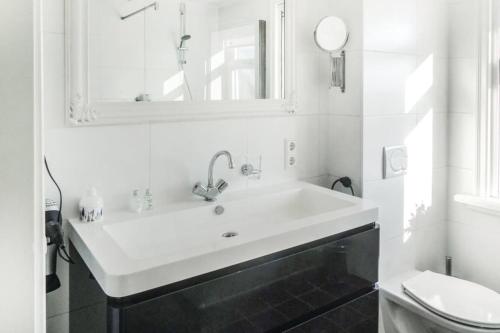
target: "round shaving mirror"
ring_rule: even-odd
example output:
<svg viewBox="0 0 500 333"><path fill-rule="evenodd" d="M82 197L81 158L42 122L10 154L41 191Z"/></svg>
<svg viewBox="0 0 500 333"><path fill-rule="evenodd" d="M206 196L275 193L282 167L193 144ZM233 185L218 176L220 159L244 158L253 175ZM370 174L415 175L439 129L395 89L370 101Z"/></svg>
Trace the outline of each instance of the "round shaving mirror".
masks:
<svg viewBox="0 0 500 333"><path fill-rule="evenodd" d="M337 17L333 16L329 16L322 19L318 24L316 28L314 33L315 41L319 48L327 52L331 52L340 51L346 44L348 40L349 36L348 30L346 25L343 20Z"/></svg>

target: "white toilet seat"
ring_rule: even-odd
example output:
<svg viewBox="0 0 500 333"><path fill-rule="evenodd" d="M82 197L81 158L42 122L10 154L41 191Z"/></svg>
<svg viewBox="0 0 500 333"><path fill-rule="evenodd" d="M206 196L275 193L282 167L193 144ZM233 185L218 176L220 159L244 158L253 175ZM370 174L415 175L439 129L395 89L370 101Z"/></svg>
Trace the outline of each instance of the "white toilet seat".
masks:
<svg viewBox="0 0 500 333"><path fill-rule="evenodd" d="M419 303L405 293L402 286L402 283L417 276L423 272L418 271L408 271L389 280L380 283L380 288L381 302L385 304L388 301L422 318L422 320L426 320L442 327L446 329L446 332L473 333L500 333L500 329L475 327L454 321L444 317L430 310ZM388 311L389 307L384 309L385 305L382 306L382 311ZM414 332L422 332L420 329Z"/></svg>
<svg viewBox="0 0 500 333"><path fill-rule="evenodd" d="M491 329L500 329L500 294L482 286L474 283L440 274L427 271L417 275L409 280L402 282L402 286L405 293L427 309L443 317L468 326Z"/></svg>

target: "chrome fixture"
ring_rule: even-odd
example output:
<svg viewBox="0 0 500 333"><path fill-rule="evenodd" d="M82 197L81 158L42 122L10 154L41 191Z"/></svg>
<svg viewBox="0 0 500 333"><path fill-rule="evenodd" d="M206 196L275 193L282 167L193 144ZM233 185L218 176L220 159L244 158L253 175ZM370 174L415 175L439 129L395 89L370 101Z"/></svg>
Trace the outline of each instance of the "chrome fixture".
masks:
<svg viewBox="0 0 500 333"><path fill-rule="evenodd" d="M215 201L218 196L225 190L226 190L229 185L227 182L220 178L214 186L213 175L214 167L215 163L219 157L224 156L228 159L228 165L229 169L234 169L234 166L232 156L228 151L220 151L213 156L210 162L209 167L208 176L208 180L207 187L203 186L201 182L196 183L192 191L192 193L198 196L205 198L206 201Z"/></svg>
<svg viewBox="0 0 500 333"><path fill-rule="evenodd" d="M191 102L193 97L187 74L184 67L187 63L186 56L186 52L190 49L186 46L186 42L191 39L192 36L186 33L186 3L182 2L179 7L180 25L179 29L180 33L180 40L179 45L177 48L177 57L178 67L183 76L183 86L186 94Z"/></svg>
<svg viewBox="0 0 500 333"><path fill-rule="evenodd" d="M186 40L187 42L190 38L191 40L191 35L187 34L186 31L186 24L187 26L186 18L187 12L185 3L181 3L179 9L180 21L180 25L179 29L180 33L180 41L178 49L177 47L178 53L178 60L180 65L185 65L187 62L185 56L185 52L189 49L185 46Z"/></svg>
<svg viewBox="0 0 500 333"><path fill-rule="evenodd" d="M188 51L190 49L185 46L186 41L190 40L191 39L191 35L183 35L182 37L181 35L179 47L177 48L178 54L178 58L179 64L182 68L182 70L184 70L182 66L186 64L187 64L186 55L186 51Z"/></svg>
<svg viewBox="0 0 500 333"><path fill-rule="evenodd" d="M445 274L448 276L452 276L453 272L452 271L452 257L448 256L446 256L445 259Z"/></svg>
<svg viewBox="0 0 500 333"><path fill-rule="evenodd" d="M343 94L345 91L345 72L346 54L343 49L349 40L349 33L345 23L341 18L330 16L322 19L318 24L314 32L314 39L317 46L322 50L328 53L330 57L330 88L339 87Z"/></svg>
<svg viewBox="0 0 500 333"><path fill-rule="evenodd" d="M148 9L152 7L155 9L153 10L158 10L159 8L159 3L155 1L137 9L132 9L125 14L123 12L121 15L121 19L124 20L125 20L135 15Z"/></svg>
<svg viewBox="0 0 500 333"><path fill-rule="evenodd" d="M259 175L263 172L260 170L255 168L252 164L248 163L249 164L245 164L241 167L241 171L242 175L246 176L250 176Z"/></svg>
<svg viewBox="0 0 500 333"><path fill-rule="evenodd" d="M331 77L330 88L339 87L342 93L345 93L346 84L345 75L345 61L346 55L345 51L342 51L339 57L333 57L332 55L331 62Z"/></svg>
<svg viewBox="0 0 500 333"><path fill-rule="evenodd" d="M135 98L136 103L137 102L151 102L152 100L150 94L141 94L139 95Z"/></svg>
<svg viewBox="0 0 500 333"><path fill-rule="evenodd" d="M224 213L225 209L223 206L219 205L215 207L214 212L217 215L222 215Z"/></svg>
<svg viewBox="0 0 500 333"><path fill-rule="evenodd" d="M181 50L188 50L188 48L185 48L184 45L187 40L191 39L191 35L183 35L181 38L180 45L178 49Z"/></svg>
<svg viewBox="0 0 500 333"><path fill-rule="evenodd" d="M227 238L232 238L238 236L238 233L236 232L227 232L223 234L222 237Z"/></svg>

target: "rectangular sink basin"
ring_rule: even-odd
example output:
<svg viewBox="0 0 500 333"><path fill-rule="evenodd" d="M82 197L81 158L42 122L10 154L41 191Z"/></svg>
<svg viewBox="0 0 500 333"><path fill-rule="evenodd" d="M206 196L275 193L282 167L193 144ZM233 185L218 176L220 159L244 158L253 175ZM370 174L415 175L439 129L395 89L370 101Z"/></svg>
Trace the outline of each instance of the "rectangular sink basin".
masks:
<svg viewBox="0 0 500 333"><path fill-rule="evenodd" d="M84 223L76 219L69 222L69 237L105 293L111 297L125 297L234 265L330 236L375 222L378 212L376 208L363 200L306 183L294 182L265 188L224 194L217 203L209 203L195 199L189 202L142 214L122 213L106 216L104 221L95 223ZM215 213L218 206L219 214Z"/></svg>

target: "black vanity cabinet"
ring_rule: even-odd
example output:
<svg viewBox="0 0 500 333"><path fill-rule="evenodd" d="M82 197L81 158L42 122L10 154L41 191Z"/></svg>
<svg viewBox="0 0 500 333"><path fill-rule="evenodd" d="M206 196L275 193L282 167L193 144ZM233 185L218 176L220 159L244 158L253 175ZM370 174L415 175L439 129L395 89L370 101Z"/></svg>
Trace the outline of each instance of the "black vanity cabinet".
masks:
<svg viewBox="0 0 500 333"><path fill-rule="evenodd" d="M120 299L108 298L107 313L108 333L129 333L146 332L150 333L215 332L371 332L377 333L378 303L378 293L375 288L378 280L379 229L374 224L365 227L294 248L262 258L142 294Z"/></svg>
<svg viewBox="0 0 500 333"><path fill-rule="evenodd" d="M378 333L378 289L373 291L358 298L341 305L291 329L286 331L286 333L317 333L322 332L327 333Z"/></svg>
<svg viewBox="0 0 500 333"><path fill-rule="evenodd" d="M72 274L70 290L75 288L72 299L80 303L86 295L100 293L103 303L90 316L70 318L71 333L81 332L81 328L93 323L103 323L91 332L124 333L250 332L309 332L376 333L378 324L378 292L375 286L378 280L379 228L374 224L363 227L254 260L140 294L118 299L104 296L96 282L88 278L89 274L81 258L75 253L79 263Z"/></svg>

